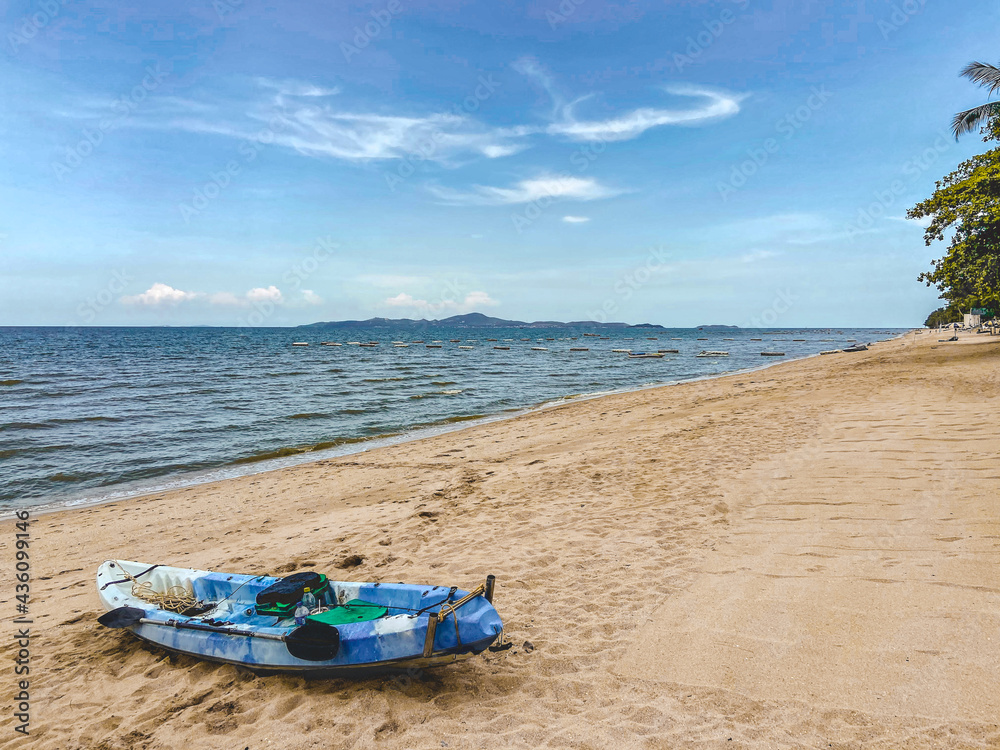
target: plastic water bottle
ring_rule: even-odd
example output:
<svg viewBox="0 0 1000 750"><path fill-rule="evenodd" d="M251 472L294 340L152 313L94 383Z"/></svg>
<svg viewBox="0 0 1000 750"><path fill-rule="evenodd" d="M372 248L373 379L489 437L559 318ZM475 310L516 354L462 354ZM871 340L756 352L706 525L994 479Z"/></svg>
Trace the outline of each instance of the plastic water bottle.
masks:
<svg viewBox="0 0 1000 750"><path fill-rule="evenodd" d="M297 606L294 612L294 616L296 625L304 625L310 613L309 609L304 603L300 601Z"/></svg>
<svg viewBox="0 0 1000 750"><path fill-rule="evenodd" d="M309 609L310 614L318 609L318 604L316 596L312 593L310 588L306 587L302 598L302 604Z"/></svg>

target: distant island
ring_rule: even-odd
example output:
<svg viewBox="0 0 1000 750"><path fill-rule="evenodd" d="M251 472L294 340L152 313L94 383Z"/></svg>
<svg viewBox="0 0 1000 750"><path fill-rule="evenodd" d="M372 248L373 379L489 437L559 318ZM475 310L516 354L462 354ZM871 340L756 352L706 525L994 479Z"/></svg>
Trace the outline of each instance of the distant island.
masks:
<svg viewBox="0 0 1000 750"><path fill-rule="evenodd" d="M553 321L539 321L529 322L496 318L478 312L461 315L457 315L438 320L391 319L378 317L364 320L326 321L298 326L298 328L339 329L364 328L383 326L423 328L429 326L472 327L517 328L545 328L634 329L647 329L666 330L663 326L646 323L634 325L616 322L578 321L565 322Z"/></svg>
<svg viewBox="0 0 1000 750"><path fill-rule="evenodd" d="M711 331L739 330L739 326L731 325L724 325L714 324L712 325L708 325L698 326L696 330Z"/></svg>

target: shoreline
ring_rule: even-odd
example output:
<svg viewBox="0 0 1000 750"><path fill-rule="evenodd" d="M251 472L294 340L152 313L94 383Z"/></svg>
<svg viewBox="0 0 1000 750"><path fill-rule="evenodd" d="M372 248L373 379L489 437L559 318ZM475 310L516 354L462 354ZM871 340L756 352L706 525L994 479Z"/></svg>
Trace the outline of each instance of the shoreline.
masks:
<svg viewBox="0 0 1000 750"><path fill-rule="evenodd" d="M773 747L785 744L915 748L992 747L1000 744L1000 655L986 647L1000 631L1000 508L996 506L1000 340L965 335L954 345L910 334L857 354L806 358L710 379L568 402L509 419L357 454L170 492L42 515L31 521L32 651L33 746L46 750L266 747L455 747ZM496 604L514 648L416 675L309 681L289 675L263 676L166 652L97 625L96 567L109 557L227 572L274 574L313 569L336 580L409 582L464 587L496 574ZM15 524L6 520L0 546L11 557ZM0 605L13 608L10 580ZM13 659L15 643L0 646ZM15 742L7 730L0 748Z"/></svg>
<svg viewBox="0 0 1000 750"><path fill-rule="evenodd" d="M267 473L326 460L361 454L380 449L458 432L486 424L504 421L558 406L611 396L677 386L682 384L714 380L744 373L749 373L821 356L815 353L766 362L758 366L714 374L592 393L572 394L526 406L509 409L498 413L472 417L452 417L436 425L417 426L401 433L346 440L340 445L319 449L304 447L296 453L280 457L236 460L210 469L164 476L155 481L138 480L134 483L109 486L109 493L98 497L69 497L0 511L0 521L9 520L20 510L27 510L34 516L88 508ZM871 345L898 340L923 329L911 329L890 338L875 340ZM132 489L113 489L142 483ZM298 449L297 445L277 450Z"/></svg>

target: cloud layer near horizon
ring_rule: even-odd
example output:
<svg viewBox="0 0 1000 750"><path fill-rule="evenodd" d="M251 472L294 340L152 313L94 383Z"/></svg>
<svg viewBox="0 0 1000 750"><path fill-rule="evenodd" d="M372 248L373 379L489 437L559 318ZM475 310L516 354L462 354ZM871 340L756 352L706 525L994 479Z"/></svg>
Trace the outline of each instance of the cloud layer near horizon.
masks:
<svg viewBox="0 0 1000 750"><path fill-rule="evenodd" d="M134 295L122 296L119 301L126 305L153 308L172 307L183 303L198 302L206 303L213 306L242 308L267 304L278 305L287 303L311 305L322 304L323 300L313 290L302 290L299 296L289 301L275 285L253 288L241 295L225 291L210 293L181 290L161 282L155 282L144 292Z"/></svg>
<svg viewBox="0 0 1000 750"><path fill-rule="evenodd" d="M455 314L460 314L476 311L482 307L491 307L500 304L484 291L471 291L461 300L456 300L444 298L437 302L433 302L423 299L418 299L407 293L400 293L396 296L385 299L382 304L387 307L412 310L419 314L437 314L446 311Z"/></svg>

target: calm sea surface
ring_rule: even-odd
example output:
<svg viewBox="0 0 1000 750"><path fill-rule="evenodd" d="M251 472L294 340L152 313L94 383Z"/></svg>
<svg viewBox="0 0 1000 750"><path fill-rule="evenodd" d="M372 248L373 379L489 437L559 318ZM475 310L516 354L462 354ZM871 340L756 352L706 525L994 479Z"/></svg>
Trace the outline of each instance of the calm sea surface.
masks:
<svg viewBox="0 0 1000 750"><path fill-rule="evenodd" d="M554 400L719 374L782 361L759 356L761 351L785 351L787 359L895 336L903 331L879 329L798 329L703 332L690 329L659 331L627 330L584 337L585 330L521 328L502 329L429 327L419 331L383 327L330 332L311 329L139 328L0 328L0 512L17 507L87 503L220 478L365 449L384 442L449 428L469 420L517 411ZM679 349L661 359L630 360L616 348L639 350ZM730 351L728 358L696 358L702 349ZM377 348L346 343L379 341ZM337 341L343 346L322 346L321 341Z"/></svg>

